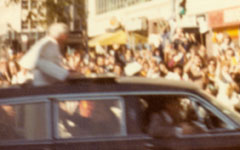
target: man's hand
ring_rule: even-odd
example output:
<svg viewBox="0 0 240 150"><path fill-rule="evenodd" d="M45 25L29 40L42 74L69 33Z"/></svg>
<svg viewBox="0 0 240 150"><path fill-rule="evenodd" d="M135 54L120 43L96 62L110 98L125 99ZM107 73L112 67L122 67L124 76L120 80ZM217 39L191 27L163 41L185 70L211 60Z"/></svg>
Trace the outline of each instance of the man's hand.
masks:
<svg viewBox="0 0 240 150"><path fill-rule="evenodd" d="M69 80L82 78L83 76L84 75L78 72L72 72L70 71L68 76L67 79Z"/></svg>

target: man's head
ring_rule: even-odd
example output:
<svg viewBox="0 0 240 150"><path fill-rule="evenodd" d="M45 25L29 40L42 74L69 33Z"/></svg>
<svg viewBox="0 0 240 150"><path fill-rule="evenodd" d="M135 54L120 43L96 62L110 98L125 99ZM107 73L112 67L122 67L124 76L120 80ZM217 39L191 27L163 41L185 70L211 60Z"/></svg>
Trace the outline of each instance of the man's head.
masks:
<svg viewBox="0 0 240 150"><path fill-rule="evenodd" d="M48 35L55 39L60 43L61 43L67 40L69 30L67 25L63 23L54 23L51 25L50 26L48 30Z"/></svg>

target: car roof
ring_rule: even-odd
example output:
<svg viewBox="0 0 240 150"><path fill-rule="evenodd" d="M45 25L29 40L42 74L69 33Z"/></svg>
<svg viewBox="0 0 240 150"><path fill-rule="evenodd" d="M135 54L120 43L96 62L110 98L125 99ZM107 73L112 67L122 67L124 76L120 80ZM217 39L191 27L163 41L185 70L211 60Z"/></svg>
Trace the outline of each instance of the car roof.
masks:
<svg viewBox="0 0 240 150"><path fill-rule="evenodd" d="M200 88L194 84L189 82L184 81L170 80L162 78L155 79L142 77L110 77L103 76L96 78L81 78L70 80L67 82L62 82L54 84L49 86L37 87L29 86L25 87L25 86L16 87L0 89L0 98L8 98L22 96L40 95L45 94L54 94L75 93L108 92L118 92L125 91L123 92L132 91L144 91L159 90L163 89L168 90L177 90L193 92L198 92L202 93ZM146 87L147 84L147 89Z"/></svg>
<svg viewBox="0 0 240 150"><path fill-rule="evenodd" d="M196 90L200 90L200 88L195 84L194 83L180 80L173 80L162 78L153 78L137 77L122 77L120 78L116 78L116 82L120 83L124 83L139 84L144 84L155 85L171 87L178 88L187 89Z"/></svg>
<svg viewBox="0 0 240 150"><path fill-rule="evenodd" d="M156 79L141 77L120 77L116 78L110 77L101 77L99 78L81 78L55 84L49 86L35 87L32 86L28 87L18 87L6 88L0 89L0 99L17 98L17 97L34 96L47 95L64 94L83 93L91 95L91 93L95 93L101 92L105 93L110 92L141 92L162 91L160 90L167 91L174 91L174 92L178 91L192 93L211 101L216 106L222 110L228 110L229 114L234 118L240 122L240 118L239 114L235 112L230 110L221 104L211 95L205 92L199 87L195 84L187 81L172 80L160 78Z"/></svg>

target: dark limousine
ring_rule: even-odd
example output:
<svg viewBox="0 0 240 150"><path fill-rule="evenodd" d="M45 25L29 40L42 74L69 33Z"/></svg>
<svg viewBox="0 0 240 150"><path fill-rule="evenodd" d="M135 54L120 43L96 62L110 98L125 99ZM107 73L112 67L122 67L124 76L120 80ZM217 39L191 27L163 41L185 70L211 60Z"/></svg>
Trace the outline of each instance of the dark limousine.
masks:
<svg viewBox="0 0 240 150"><path fill-rule="evenodd" d="M124 78L85 79L56 84L44 87L20 87L0 89L0 150L111 150L115 149L122 150L147 150L151 149L162 150L240 150L240 116L238 112L220 104L211 96L205 93L192 84L180 81L176 81L160 79L134 78L122 77Z"/></svg>

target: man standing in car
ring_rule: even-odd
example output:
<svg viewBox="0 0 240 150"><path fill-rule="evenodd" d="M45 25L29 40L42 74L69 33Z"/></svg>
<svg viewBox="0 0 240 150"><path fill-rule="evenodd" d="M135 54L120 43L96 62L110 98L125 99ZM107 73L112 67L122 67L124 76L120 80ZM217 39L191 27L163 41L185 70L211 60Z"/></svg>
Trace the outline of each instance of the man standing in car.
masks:
<svg viewBox="0 0 240 150"><path fill-rule="evenodd" d="M47 85L52 84L58 81L64 81L70 75L68 70L64 68L62 62L63 58L60 51L60 45L62 45L67 39L69 30L66 24L62 23L54 23L49 27L47 35L35 43L31 48L23 57L20 61L19 63L22 67L32 71L34 75L33 84L35 86L43 86Z"/></svg>

